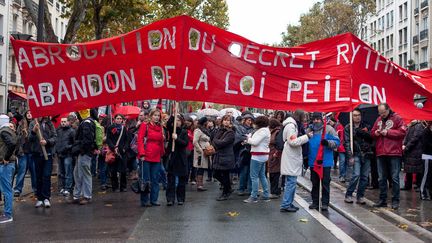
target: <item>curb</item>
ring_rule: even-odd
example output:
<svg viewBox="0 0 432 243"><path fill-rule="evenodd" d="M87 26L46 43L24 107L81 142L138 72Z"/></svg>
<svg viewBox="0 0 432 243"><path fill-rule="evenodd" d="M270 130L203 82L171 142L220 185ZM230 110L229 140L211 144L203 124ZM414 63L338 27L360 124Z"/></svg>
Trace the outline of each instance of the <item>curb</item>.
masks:
<svg viewBox="0 0 432 243"><path fill-rule="evenodd" d="M432 232L417 225L417 224L410 221L388 210L381 208L374 208L377 210L396 221L408 225L408 227L419 234L428 238L432 240ZM337 188L345 193L346 189L346 188L334 182L331 182L330 185ZM366 205L372 207L373 207L374 202L366 198L365 199Z"/></svg>
<svg viewBox="0 0 432 243"><path fill-rule="evenodd" d="M364 224L356 218L348 213L340 209L331 202L330 201L329 205L331 208L346 218L351 221L362 229L369 233L370 234L378 240L382 242L391 242L389 239L382 235L378 233ZM297 180L297 184L305 189L310 192L311 192L311 188L310 188Z"/></svg>

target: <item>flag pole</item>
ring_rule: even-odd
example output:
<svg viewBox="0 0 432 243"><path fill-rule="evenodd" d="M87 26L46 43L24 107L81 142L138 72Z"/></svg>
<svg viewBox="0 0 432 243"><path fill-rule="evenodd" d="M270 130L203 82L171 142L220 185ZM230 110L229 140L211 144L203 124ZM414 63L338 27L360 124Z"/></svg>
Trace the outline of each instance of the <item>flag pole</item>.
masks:
<svg viewBox="0 0 432 243"><path fill-rule="evenodd" d="M320 183L319 194L319 211L321 214L322 204L322 179L320 179Z"/></svg>
<svg viewBox="0 0 432 243"><path fill-rule="evenodd" d="M173 101L175 102L174 120L174 123L173 134L176 133L177 127L177 122L178 110L179 106L177 101ZM174 152L175 148L175 141L173 138L172 147L172 152Z"/></svg>
<svg viewBox="0 0 432 243"><path fill-rule="evenodd" d="M354 150L353 149L353 119L352 117L353 113L351 110L350 115L350 147L352 155Z"/></svg>

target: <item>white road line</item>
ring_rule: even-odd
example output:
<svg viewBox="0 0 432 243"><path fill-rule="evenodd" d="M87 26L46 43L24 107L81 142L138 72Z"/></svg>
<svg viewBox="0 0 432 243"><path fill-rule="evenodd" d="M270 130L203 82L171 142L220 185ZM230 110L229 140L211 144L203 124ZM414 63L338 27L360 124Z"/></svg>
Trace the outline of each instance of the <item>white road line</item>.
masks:
<svg viewBox="0 0 432 243"><path fill-rule="evenodd" d="M353 239L338 227L320 213L316 210L310 210L309 208L309 204L302 198L296 194L295 197L295 201L305 210L314 218L320 223L336 237L336 238L345 243L345 242L352 243L357 242Z"/></svg>

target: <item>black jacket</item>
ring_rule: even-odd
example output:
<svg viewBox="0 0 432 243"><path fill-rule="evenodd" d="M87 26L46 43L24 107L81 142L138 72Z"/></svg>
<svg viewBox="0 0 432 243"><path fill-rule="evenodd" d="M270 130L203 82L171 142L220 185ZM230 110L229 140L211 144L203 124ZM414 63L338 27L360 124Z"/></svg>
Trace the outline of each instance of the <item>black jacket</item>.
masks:
<svg viewBox="0 0 432 243"><path fill-rule="evenodd" d="M220 128L215 134L212 143L215 148L216 152L213 159L213 169L220 170L232 170L235 166L234 149L233 151L235 136L234 131L230 128Z"/></svg>
<svg viewBox="0 0 432 243"><path fill-rule="evenodd" d="M76 132L75 139L74 147L78 147L79 153L79 154L84 155L84 154L89 155L91 156L97 147L95 139L96 133L96 126L92 118L87 118L81 122Z"/></svg>
<svg viewBox="0 0 432 243"><path fill-rule="evenodd" d="M187 129L183 127L184 128L177 128L176 132L178 136L177 137L175 141L175 149L173 153L172 151L170 155L168 161L167 172L172 174L176 176L186 176L188 173L188 163L186 150L189 140L188 136Z"/></svg>
<svg viewBox="0 0 432 243"><path fill-rule="evenodd" d="M371 129L370 126L363 122L361 122L358 128L353 128L353 135L354 143L353 141L354 155L357 156L367 156L369 159L373 155L372 148L373 139L370 133ZM352 154L350 142L350 124L345 126L344 133L344 145L347 157L347 160L351 158L353 154Z"/></svg>
<svg viewBox="0 0 432 243"><path fill-rule="evenodd" d="M424 169L423 168L423 163L421 158L423 149L422 142L422 135L425 127L421 122L417 122L409 126L407 133L403 142L403 145L405 145L404 156L404 172L409 173L422 173Z"/></svg>
<svg viewBox="0 0 432 243"><path fill-rule="evenodd" d="M106 142L109 148L113 151L115 150L115 146L120 135L121 131L121 129L117 129L115 124L113 124L107 128L106 135ZM127 143L128 141L127 129L122 124L123 129L123 133L118 145L118 150L120 154L121 155L125 155L126 150L130 147Z"/></svg>
<svg viewBox="0 0 432 243"><path fill-rule="evenodd" d="M57 128L57 142L55 146L55 148L56 152L59 157L67 157L71 156L71 149L74 143L75 137L75 130L69 126L65 127L61 127Z"/></svg>
<svg viewBox="0 0 432 243"><path fill-rule="evenodd" d="M45 146L46 151L48 155L52 155L56 141L57 137L57 134L53 124L50 120L44 119L39 123L39 125L42 135L42 137L46 140L47 144ZM31 152L38 155L43 156L42 148L40 144L40 142L38 138L37 133L34 132L33 129L35 125L35 121L32 121L29 126L30 133L29 138Z"/></svg>
<svg viewBox="0 0 432 243"><path fill-rule="evenodd" d="M17 159L15 155L15 153L17 146L17 137L15 133L11 128L7 127L2 127L0 130L0 140L1 138L0 145L0 162L4 160L7 161L17 161Z"/></svg>
<svg viewBox="0 0 432 243"><path fill-rule="evenodd" d="M432 132L430 127L424 129L422 136L422 144L423 150L422 152L423 154L432 155Z"/></svg>

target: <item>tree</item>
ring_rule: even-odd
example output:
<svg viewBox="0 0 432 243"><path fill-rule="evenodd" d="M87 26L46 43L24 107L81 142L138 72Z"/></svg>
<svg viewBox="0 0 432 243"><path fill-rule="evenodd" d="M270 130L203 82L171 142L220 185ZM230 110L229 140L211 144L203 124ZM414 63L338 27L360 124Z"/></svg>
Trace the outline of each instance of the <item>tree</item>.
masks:
<svg viewBox="0 0 432 243"><path fill-rule="evenodd" d="M371 0L327 0L327 1L315 3L309 11L308 13L304 14L300 17L300 25L288 25L286 32L282 33L282 46L294 46L317 40L334 36L343 33L350 32L356 35L364 36L364 33L362 33L364 24L367 18L375 9L375 1Z"/></svg>

